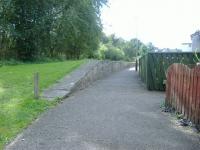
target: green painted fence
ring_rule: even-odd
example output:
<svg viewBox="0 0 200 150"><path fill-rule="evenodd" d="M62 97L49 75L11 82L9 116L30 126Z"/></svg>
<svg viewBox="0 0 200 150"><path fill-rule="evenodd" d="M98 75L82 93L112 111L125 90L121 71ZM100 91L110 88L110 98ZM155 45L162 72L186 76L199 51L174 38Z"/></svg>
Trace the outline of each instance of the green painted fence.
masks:
<svg viewBox="0 0 200 150"><path fill-rule="evenodd" d="M141 79L146 85L148 90L165 91L165 86L164 82L166 79L167 70L169 66L175 63L180 63L188 65L194 66L198 60L197 59L196 54L200 59L200 53L186 52L164 52L160 53L152 52L153 53L148 53L148 54L144 56L139 59L139 74L141 78Z"/></svg>

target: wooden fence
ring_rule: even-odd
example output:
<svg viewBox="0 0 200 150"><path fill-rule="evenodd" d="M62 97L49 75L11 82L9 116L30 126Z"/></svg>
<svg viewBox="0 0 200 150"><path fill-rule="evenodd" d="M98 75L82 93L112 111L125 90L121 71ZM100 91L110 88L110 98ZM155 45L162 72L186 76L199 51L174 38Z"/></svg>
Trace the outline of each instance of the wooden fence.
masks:
<svg viewBox="0 0 200 150"><path fill-rule="evenodd" d="M163 81L166 80L166 75L168 67L174 63L178 63L189 64L196 64L197 60L197 59L194 52L165 52L163 53L149 53L139 59L139 74L142 80L146 85L148 90L154 90L161 91L165 91L165 84L163 84ZM196 55L200 56L200 52Z"/></svg>
<svg viewBox="0 0 200 150"><path fill-rule="evenodd" d="M167 78L166 97L166 105L170 107L174 108L179 112L183 114L188 120L192 121L195 125L200 125L200 66L195 67L191 70L188 66L181 64L174 64L169 67L167 74Z"/></svg>

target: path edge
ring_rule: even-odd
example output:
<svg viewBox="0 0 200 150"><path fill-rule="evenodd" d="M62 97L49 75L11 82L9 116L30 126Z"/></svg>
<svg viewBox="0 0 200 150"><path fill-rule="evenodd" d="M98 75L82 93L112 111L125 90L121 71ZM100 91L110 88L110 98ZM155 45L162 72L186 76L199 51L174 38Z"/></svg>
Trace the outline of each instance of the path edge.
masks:
<svg viewBox="0 0 200 150"><path fill-rule="evenodd" d="M64 99L68 97L73 93L79 90L82 90L86 88L90 85L97 80L104 78L114 73L130 67L134 67L135 63L131 62L119 61L99 60L95 60L93 64L94 65L91 65L86 69L80 73L77 72L79 68L71 73L65 77L63 78L66 78L70 76L77 76L76 74L78 74L78 77L76 79L68 81L63 81L66 79L62 79L57 83L51 87L45 90L44 91L42 95L43 98L51 101L57 99ZM51 93L52 95L50 98L49 95L47 95ZM65 84L63 88L63 83ZM87 66L87 62L85 65ZM52 93L56 93L55 95ZM67 85L68 83L68 87Z"/></svg>

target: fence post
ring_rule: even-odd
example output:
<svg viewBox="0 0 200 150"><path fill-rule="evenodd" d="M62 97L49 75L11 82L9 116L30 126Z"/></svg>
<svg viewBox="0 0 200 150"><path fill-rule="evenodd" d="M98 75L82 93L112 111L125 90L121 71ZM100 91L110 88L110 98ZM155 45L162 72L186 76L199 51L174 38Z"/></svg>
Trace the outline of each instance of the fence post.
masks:
<svg viewBox="0 0 200 150"><path fill-rule="evenodd" d="M38 72L34 74L34 98L38 99L39 97L39 73Z"/></svg>
<svg viewBox="0 0 200 150"><path fill-rule="evenodd" d="M136 59L136 73L138 70L138 59Z"/></svg>

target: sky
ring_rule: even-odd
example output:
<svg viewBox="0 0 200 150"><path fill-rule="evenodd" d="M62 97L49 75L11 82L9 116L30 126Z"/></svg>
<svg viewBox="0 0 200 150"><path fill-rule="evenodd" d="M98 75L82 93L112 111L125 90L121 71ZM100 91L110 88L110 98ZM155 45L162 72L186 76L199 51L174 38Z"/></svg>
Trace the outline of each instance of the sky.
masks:
<svg viewBox="0 0 200 150"><path fill-rule="evenodd" d="M102 16L101 16L104 29L103 30L107 35L112 34L116 34L116 36L124 38L125 40L129 40L132 38L138 38L145 43L152 42L156 46L160 48L180 48L182 43L191 42L190 35L194 33L195 31L200 29L200 0L109 0L108 5L102 8Z"/></svg>

